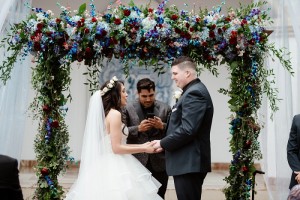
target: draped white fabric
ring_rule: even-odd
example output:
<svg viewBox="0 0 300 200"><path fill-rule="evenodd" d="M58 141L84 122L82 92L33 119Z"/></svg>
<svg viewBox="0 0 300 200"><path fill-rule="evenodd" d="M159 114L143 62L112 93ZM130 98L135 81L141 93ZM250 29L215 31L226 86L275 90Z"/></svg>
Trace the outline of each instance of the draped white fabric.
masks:
<svg viewBox="0 0 300 200"><path fill-rule="evenodd" d="M264 171L266 172L265 179L269 195L269 199L274 200L286 200L289 192L288 185L289 187L290 177L292 172L287 161L287 153L286 148L293 116L296 114L300 113L299 97L300 93L299 82L300 75L299 70L300 58L299 54L300 36L300 30L297 13L300 9L300 1L290 0L268 0L268 7L272 8L270 14L275 23L269 29L274 30L270 37L270 42L274 42L277 48L285 47L288 52L292 52L290 56L294 73L293 77L283 68L278 60L273 61L270 59L266 61L266 67L274 70L276 85L273 86L279 90L278 98L282 99L278 104L279 110L274 115L273 120L270 119L272 113L271 113L268 102L264 99L260 115L265 123L264 128L261 133L261 139L263 155L263 159L261 163Z"/></svg>
<svg viewBox="0 0 300 200"><path fill-rule="evenodd" d="M0 154L5 154L20 160L23 142L25 119L28 114L25 113L28 107L27 96L30 80L29 72L30 68L29 58L26 58L21 61L19 61L15 64L11 74L11 78L5 86L1 81L0 84ZM28 14L30 10L25 5L26 1L31 4L31 1L25 0L0 0L1 5L0 10L0 31L1 29L0 39L2 40L8 32L11 24L22 22ZM4 48L0 48L0 63L2 63L9 54L4 46Z"/></svg>

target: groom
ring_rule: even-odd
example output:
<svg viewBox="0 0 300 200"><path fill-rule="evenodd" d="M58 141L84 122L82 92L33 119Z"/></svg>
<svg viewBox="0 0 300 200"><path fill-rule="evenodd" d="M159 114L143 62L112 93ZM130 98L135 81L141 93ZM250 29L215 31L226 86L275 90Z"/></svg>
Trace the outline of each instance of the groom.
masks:
<svg viewBox="0 0 300 200"><path fill-rule="evenodd" d="M173 61L172 66L172 78L175 82L177 86L184 91L173 108L167 126L166 137L160 140L156 140L155 148L158 148L157 151L165 150L166 160L166 169L169 176L173 176L178 200L197 200L201 199L202 185L207 173L211 171L211 160L210 137L210 133L213 115L213 104L209 92L203 83L197 78L196 65L190 57L182 56Z"/></svg>

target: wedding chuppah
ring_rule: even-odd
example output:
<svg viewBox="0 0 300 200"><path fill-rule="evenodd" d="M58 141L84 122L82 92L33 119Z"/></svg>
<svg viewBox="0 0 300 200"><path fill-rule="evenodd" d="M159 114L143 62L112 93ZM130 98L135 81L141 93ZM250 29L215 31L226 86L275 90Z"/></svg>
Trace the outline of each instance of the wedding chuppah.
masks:
<svg viewBox="0 0 300 200"><path fill-rule="evenodd" d="M267 10L261 9L266 3L260 2L236 9L230 9L225 15L221 14L221 4L210 11L202 10L190 12L183 10L179 10L174 6L166 7L169 2L165 0L156 8L146 6L138 7L132 2L128 5L124 5L120 2L103 13L98 13L92 0L87 4L82 4L76 12L62 5L59 17L54 17L52 12L46 8L31 8L33 12L25 21L12 25L10 31L0 44L12 53L0 64L0 77L4 84L9 80L15 62L20 58L32 55L36 65L33 69L32 80L32 85L37 94L30 107L32 111L40 120L38 132L35 141L35 149L37 162L36 171L38 180L35 198L40 199L63 199L64 192L58 181L57 177L67 168L67 163L70 159L68 143L69 139L68 127L65 121L66 108L64 104L71 99L68 93L70 82L70 64L75 61L82 62L88 67L88 78L91 91L95 91L98 87L98 76L101 71L101 63L104 58L108 59L117 58L124 67L124 74L129 74L131 63L153 67L159 75L165 72L165 67L160 63L170 63L175 58L181 55L187 55L194 59L198 65L198 70L205 68L217 76L219 65L226 64L230 73L231 83L229 88L221 88L219 92L229 96L229 106L231 113L230 144L230 150L233 156L230 167L229 176L225 178L228 185L224 190L226 199L249 199L251 189L253 184L254 160L262 157L257 139L261 128L256 113L261 105L262 94L266 94L270 101L270 105L273 111L277 110L276 104L277 100L276 91L270 83L269 79L273 76L272 72L264 67L264 59L271 54L280 60L284 68L291 72L291 62L285 58L286 53L281 49L276 49L274 45L267 40L270 33L266 28L266 24L271 23Z"/></svg>

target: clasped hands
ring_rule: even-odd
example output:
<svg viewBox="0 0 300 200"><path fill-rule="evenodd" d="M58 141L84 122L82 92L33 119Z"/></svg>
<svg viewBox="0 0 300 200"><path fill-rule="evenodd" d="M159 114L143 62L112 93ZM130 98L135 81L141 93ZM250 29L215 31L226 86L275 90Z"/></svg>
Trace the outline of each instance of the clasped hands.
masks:
<svg viewBox="0 0 300 200"><path fill-rule="evenodd" d="M154 141L144 143L143 145L145 145L145 152L148 153L159 153L163 151L163 149L160 145L160 140L152 140Z"/></svg>
<svg viewBox="0 0 300 200"><path fill-rule="evenodd" d="M299 185L300 183L300 171L294 171L294 172L296 175L295 179Z"/></svg>

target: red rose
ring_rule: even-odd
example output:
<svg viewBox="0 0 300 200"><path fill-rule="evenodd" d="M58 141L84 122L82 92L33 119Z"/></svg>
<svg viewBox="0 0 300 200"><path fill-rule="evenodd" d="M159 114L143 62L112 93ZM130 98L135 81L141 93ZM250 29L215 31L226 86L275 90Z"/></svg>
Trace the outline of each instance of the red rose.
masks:
<svg viewBox="0 0 300 200"><path fill-rule="evenodd" d="M91 58L93 54L92 53L92 49L89 47L88 46L85 50L85 57L87 58Z"/></svg>
<svg viewBox="0 0 300 200"><path fill-rule="evenodd" d="M39 37L40 32L41 33L43 32L40 30L36 30L35 33L36 38L38 35Z"/></svg>
<svg viewBox="0 0 300 200"><path fill-rule="evenodd" d="M107 35L107 31L106 30L102 30L102 35L103 37Z"/></svg>
<svg viewBox="0 0 300 200"><path fill-rule="evenodd" d="M189 25L191 24L187 23L185 24L186 28L189 28L191 26Z"/></svg>
<svg viewBox="0 0 300 200"><path fill-rule="evenodd" d="M252 39L247 42L251 45L254 45L255 43L255 41L252 37Z"/></svg>
<svg viewBox="0 0 300 200"><path fill-rule="evenodd" d="M91 21L93 22L97 22L97 18L93 17Z"/></svg>
<svg viewBox="0 0 300 200"><path fill-rule="evenodd" d="M120 57L123 58L124 58L125 53L123 52L124 51L120 52Z"/></svg>
<svg viewBox="0 0 300 200"><path fill-rule="evenodd" d="M83 23L86 21L84 20L86 19L82 18L79 20Z"/></svg>
<svg viewBox="0 0 300 200"><path fill-rule="evenodd" d="M242 169L243 172L248 172L250 170L245 166L243 166Z"/></svg>
<svg viewBox="0 0 300 200"><path fill-rule="evenodd" d="M191 36L188 32L184 34L186 35L184 37L189 40L190 38L191 40Z"/></svg>
<svg viewBox="0 0 300 200"><path fill-rule="evenodd" d="M54 120L53 122L52 120L51 127L56 128L60 127L59 126L59 124L58 120Z"/></svg>
<svg viewBox="0 0 300 200"><path fill-rule="evenodd" d="M225 21L230 22L231 20L228 16L227 18L226 16Z"/></svg>
<svg viewBox="0 0 300 200"><path fill-rule="evenodd" d="M116 25L120 25L121 23L121 19L117 18L114 20L114 22Z"/></svg>
<svg viewBox="0 0 300 200"><path fill-rule="evenodd" d="M43 109L44 112L46 112L50 111L50 109L48 105L44 105L42 109Z"/></svg>
<svg viewBox="0 0 300 200"><path fill-rule="evenodd" d="M85 34L87 34L91 31L87 28L85 28L84 31Z"/></svg>
<svg viewBox="0 0 300 200"><path fill-rule="evenodd" d="M154 9L150 8L149 7L148 12L152 13L154 11L152 10Z"/></svg>
<svg viewBox="0 0 300 200"><path fill-rule="evenodd" d="M238 31L231 31L231 35L234 37L236 37L238 33L236 32Z"/></svg>
<svg viewBox="0 0 300 200"><path fill-rule="evenodd" d="M203 43L202 41L202 46L207 47L208 45L206 41L204 41Z"/></svg>
<svg viewBox="0 0 300 200"><path fill-rule="evenodd" d="M201 19L200 18L196 18L196 22L200 22Z"/></svg>
<svg viewBox="0 0 300 200"><path fill-rule="evenodd" d="M78 53L77 56L77 60L78 62L82 62L83 61L83 57L82 57L81 53Z"/></svg>
<svg viewBox="0 0 300 200"><path fill-rule="evenodd" d="M237 43L237 37L235 37L231 36L229 40L229 43L232 45L236 45Z"/></svg>
<svg viewBox="0 0 300 200"><path fill-rule="evenodd" d="M215 38L215 34L214 31L209 31L209 37L211 38Z"/></svg>
<svg viewBox="0 0 300 200"><path fill-rule="evenodd" d="M53 32L49 31L48 32L47 30L46 35L50 37L51 36Z"/></svg>
<svg viewBox="0 0 300 200"><path fill-rule="evenodd" d="M41 50L41 46L39 42L34 42L34 47L35 51L40 51Z"/></svg>
<svg viewBox="0 0 300 200"><path fill-rule="evenodd" d="M131 11L126 9L126 10L123 11L123 12L125 16L129 16L131 13Z"/></svg>
<svg viewBox="0 0 300 200"><path fill-rule="evenodd" d="M62 20L58 18L56 18L56 23L59 24Z"/></svg>
<svg viewBox="0 0 300 200"><path fill-rule="evenodd" d="M191 32L195 31L194 30L193 26L192 28L191 26L189 30L191 31L189 32Z"/></svg>
<svg viewBox="0 0 300 200"><path fill-rule="evenodd" d="M175 28L174 32L175 30L175 33L180 34L181 34L181 30L179 28Z"/></svg>
<svg viewBox="0 0 300 200"><path fill-rule="evenodd" d="M44 166L41 170L41 174L44 176L48 175L49 174L49 170L45 167Z"/></svg>
<svg viewBox="0 0 300 200"><path fill-rule="evenodd" d="M85 51L87 53L91 53L91 48L89 47L87 47Z"/></svg>
<svg viewBox="0 0 300 200"><path fill-rule="evenodd" d="M214 23L211 27L211 30L213 30L217 27L216 26Z"/></svg>
<svg viewBox="0 0 300 200"><path fill-rule="evenodd" d="M32 35L30 36L31 40L34 40L36 38L34 37L36 36Z"/></svg>
<svg viewBox="0 0 300 200"><path fill-rule="evenodd" d="M205 59L210 62L213 58L211 55L207 54L203 56L205 57Z"/></svg>
<svg viewBox="0 0 300 200"><path fill-rule="evenodd" d="M221 34L222 33L222 29L220 28L218 28L218 34Z"/></svg>
<svg viewBox="0 0 300 200"><path fill-rule="evenodd" d="M246 144L248 147L253 143L249 140L247 140L246 143Z"/></svg>
<svg viewBox="0 0 300 200"><path fill-rule="evenodd" d="M178 19L178 16L174 14L171 16L171 19L175 21L176 20Z"/></svg>
<svg viewBox="0 0 300 200"><path fill-rule="evenodd" d="M77 24L78 27L82 27L84 24L80 21L78 21Z"/></svg>
<svg viewBox="0 0 300 200"><path fill-rule="evenodd" d="M113 37L111 37L110 40L111 43L114 44L118 44L118 40Z"/></svg>
<svg viewBox="0 0 300 200"><path fill-rule="evenodd" d="M247 20L245 19L243 19L241 23L241 24L243 27L246 23L247 25Z"/></svg>
<svg viewBox="0 0 300 200"><path fill-rule="evenodd" d="M43 28L43 23L38 23L37 25L37 29L40 30Z"/></svg>

